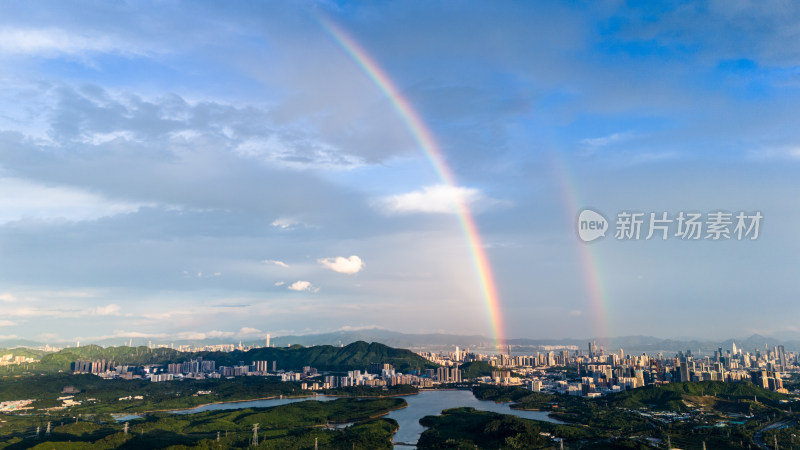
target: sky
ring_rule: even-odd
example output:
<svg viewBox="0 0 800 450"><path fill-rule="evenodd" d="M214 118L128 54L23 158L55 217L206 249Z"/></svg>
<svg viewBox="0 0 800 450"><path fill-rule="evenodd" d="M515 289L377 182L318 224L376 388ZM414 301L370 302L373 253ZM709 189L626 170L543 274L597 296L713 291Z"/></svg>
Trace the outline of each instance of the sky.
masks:
<svg viewBox="0 0 800 450"><path fill-rule="evenodd" d="M0 339L24 338L50 343L107 339L246 339L376 327L405 332L476 334L504 338L553 338L638 335L725 338L759 334L797 336L800 235L800 5L794 2L721 0L702 2L387 2L276 1L272 2L1 2L0 15ZM681 239L675 229L680 212L732 214L761 215L757 238ZM442 166L434 165L395 103L330 28L341 31L367 55L437 143ZM672 220L667 239L615 238L615 228L623 212L666 214ZM606 236L588 243L578 237L578 214L587 207L608 220ZM486 255L497 290L496 328L475 261L475 254ZM470 239L462 226L466 215L474 221L481 239Z"/></svg>

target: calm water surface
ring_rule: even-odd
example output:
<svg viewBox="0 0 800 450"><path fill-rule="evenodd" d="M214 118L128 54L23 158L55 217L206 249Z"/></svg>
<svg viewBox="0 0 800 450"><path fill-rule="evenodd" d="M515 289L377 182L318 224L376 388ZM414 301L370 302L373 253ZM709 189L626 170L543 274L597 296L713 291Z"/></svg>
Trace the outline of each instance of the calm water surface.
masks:
<svg viewBox="0 0 800 450"><path fill-rule="evenodd" d="M550 417L546 411L524 411L511 409L509 403L499 403L479 400L469 390L423 390L419 394L401 397L407 401L409 407L390 412L386 417L396 420L400 427L393 440L397 444L415 444L425 429L418 421L423 417L429 415L439 415L443 409L461 407L470 407L480 410L513 415L524 418L555 423L563 423ZM334 400L340 397L325 396L321 395L313 397L273 399L211 404L189 409L173 411L177 414L191 414L208 411L250 408L261 408L278 406L296 402L309 400L326 401ZM119 421L131 420L142 416L130 415L116 418Z"/></svg>
<svg viewBox="0 0 800 450"><path fill-rule="evenodd" d="M419 424L419 419L428 415L439 415L443 409L462 407L470 407L480 410L513 415L524 418L555 423L563 423L550 417L546 411L523 411L511 409L509 403L496 403L492 401L484 401L476 399L470 390L433 390L431 391L422 391L417 395L402 397L408 402L409 406L400 410L392 411L387 417L394 419L399 423L400 427L393 440L396 443L408 443L415 444L426 427Z"/></svg>
<svg viewBox="0 0 800 450"><path fill-rule="evenodd" d="M314 400L321 401L329 401L337 399L338 397L320 395L316 396L297 398L283 398L235 402L217 403L205 405L189 409L172 411L176 414L191 414L209 411L238 409L251 408L262 408L279 406L302 401Z"/></svg>

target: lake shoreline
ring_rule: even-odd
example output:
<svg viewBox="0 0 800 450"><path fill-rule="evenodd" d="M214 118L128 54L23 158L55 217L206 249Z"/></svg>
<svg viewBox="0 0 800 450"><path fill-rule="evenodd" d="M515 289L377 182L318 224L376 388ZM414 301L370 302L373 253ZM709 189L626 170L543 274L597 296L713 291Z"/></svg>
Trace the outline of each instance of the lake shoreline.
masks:
<svg viewBox="0 0 800 450"><path fill-rule="evenodd" d="M255 401L269 400L292 399L307 399L312 400L318 397L347 398L361 398L365 399L378 398L391 398L418 395L418 393L411 393L369 396L357 395L329 394L291 396L284 395L234 400L223 400L206 403L185 408L175 408L169 409L151 410L139 412L115 413L123 416L128 415L139 415L163 412L179 412L192 410L218 404L235 403L239 403Z"/></svg>

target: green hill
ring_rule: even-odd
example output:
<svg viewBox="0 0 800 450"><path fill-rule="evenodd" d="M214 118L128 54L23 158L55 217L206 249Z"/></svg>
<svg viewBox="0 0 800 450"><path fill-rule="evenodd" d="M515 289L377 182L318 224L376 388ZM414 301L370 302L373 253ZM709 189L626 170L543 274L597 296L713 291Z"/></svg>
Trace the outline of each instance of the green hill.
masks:
<svg viewBox="0 0 800 450"><path fill-rule="evenodd" d="M181 362L200 357L215 361L218 367L245 364L250 364L254 361L270 361L270 369L274 360L279 370L296 370L306 366L311 366L321 370L341 371L366 369L370 363L390 363L399 371L420 370L438 366L408 350L394 348L378 343L368 343L360 341L341 347L327 345L308 347L297 346L276 348L258 348L247 351L219 352L180 352L176 350L161 348L152 349L145 347L112 347L104 348L94 345L63 349L58 352L42 355L40 363L28 364L25 368L9 366L6 373L15 374L27 370L54 373L60 371L69 372L72 364L76 360L95 360L102 359L124 365L158 365Z"/></svg>
<svg viewBox="0 0 800 450"><path fill-rule="evenodd" d="M647 406L662 410L687 411L691 408L686 403L700 407L709 407L713 409L732 408L736 405L743 405L742 409L749 410L749 405L753 404L756 397L758 402L772 406L776 406L779 400L788 397L782 394L763 389L749 382L727 383L716 381L673 383L665 385L652 385L607 396L608 403L617 407L636 408Z"/></svg>
<svg viewBox="0 0 800 450"><path fill-rule="evenodd" d="M491 376L493 371L499 370L497 368L491 365L485 361L474 361L461 365L461 370L463 370L462 379L472 379L487 376Z"/></svg>
<svg viewBox="0 0 800 450"><path fill-rule="evenodd" d="M439 367L435 364L430 362L408 350L394 348L378 343L367 343L363 341L358 341L343 347L336 347L328 345L305 347L298 346L277 348L258 348L246 352L212 353L203 354L204 358L216 360L218 365L222 364L226 365L243 361L247 363L260 360L277 361L277 368L285 370L300 369L304 366L311 366L321 370L345 371L350 370L365 370L370 363L388 363L393 365L396 370L401 371L418 370Z"/></svg>
<svg viewBox="0 0 800 450"><path fill-rule="evenodd" d="M485 361L475 361L467 363L460 366L460 368L463 372L462 377L464 379L472 379L492 375L494 371L509 372L511 376L519 377L523 377L523 375L507 369L498 368Z"/></svg>
<svg viewBox="0 0 800 450"><path fill-rule="evenodd" d="M112 347L104 348L94 345L80 347L63 349L58 352L47 354L41 357L41 363L30 365L33 370L45 372L70 371L72 363L77 360L101 360L112 361L121 365L135 365L164 364L170 362L180 362L190 359L191 354L163 348L152 349L143 346L139 347Z"/></svg>
<svg viewBox="0 0 800 450"><path fill-rule="evenodd" d="M0 348L0 355L13 354L11 355L17 356L30 357L35 359L39 359L42 356L48 352L41 350L32 349L24 347L17 347L15 348Z"/></svg>

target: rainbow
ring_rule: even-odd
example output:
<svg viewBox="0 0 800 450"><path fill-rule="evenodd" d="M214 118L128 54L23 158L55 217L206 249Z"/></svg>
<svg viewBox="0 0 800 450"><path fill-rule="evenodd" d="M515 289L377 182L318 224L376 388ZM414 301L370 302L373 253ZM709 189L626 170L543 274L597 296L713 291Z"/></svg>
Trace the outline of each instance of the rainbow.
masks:
<svg viewBox="0 0 800 450"><path fill-rule="evenodd" d="M604 294L604 287L602 283L602 274L595 254L592 250L595 245L582 242L575 236L576 247L581 265L581 272L583 276L583 285L591 305L593 321L595 325L594 334L609 350L610 340L608 314L607 310L609 305ZM568 229L576 229L577 221L579 214L582 209L578 185L570 175L565 156L561 156L557 151L551 154L551 162L552 172L556 177L562 197Z"/></svg>
<svg viewBox="0 0 800 450"><path fill-rule="evenodd" d="M432 133L417 112L375 60L350 36L333 22L322 16L317 16L323 28L387 97L426 156L440 180L449 187L457 187L454 175L446 164L445 159ZM475 221L468 207L463 199L457 198L453 203L470 249L475 268L481 287L496 344L501 349L504 345L504 331L498 293L491 267Z"/></svg>

